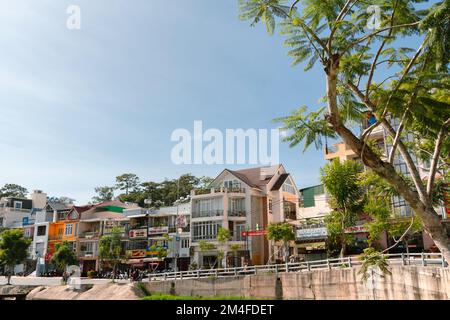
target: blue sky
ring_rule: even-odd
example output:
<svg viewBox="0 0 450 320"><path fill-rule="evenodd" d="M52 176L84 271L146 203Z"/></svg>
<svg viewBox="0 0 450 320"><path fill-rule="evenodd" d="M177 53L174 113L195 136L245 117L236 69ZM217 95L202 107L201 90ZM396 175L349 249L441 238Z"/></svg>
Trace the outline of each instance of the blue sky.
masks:
<svg viewBox="0 0 450 320"><path fill-rule="evenodd" d="M171 163L170 152L175 143L170 141L171 132L178 128L193 129L193 120L202 120L206 128L275 128L272 118L285 115L301 105L317 106L324 89L324 80L319 66L306 74L301 67L291 67L280 36L269 37L261 25L253 28L238 19L237 1L233 0L150 0L77 0L65 1L43 0L0 1L0 154L0 184L17 183L31 190L40 188L52 196L68 196L76 199L78 204L90 201L96 186L113 184L115 176L125 172L137 173L142 180L158 181L185 173L216 176L225 166L178 166ZM319 182L319 168L325 163L322 151L313 148L303 155L301 146L293 149L282 143L280 160L302 188ZM72 3L81 7L81 30L66 29L67 7Z"/></svg>

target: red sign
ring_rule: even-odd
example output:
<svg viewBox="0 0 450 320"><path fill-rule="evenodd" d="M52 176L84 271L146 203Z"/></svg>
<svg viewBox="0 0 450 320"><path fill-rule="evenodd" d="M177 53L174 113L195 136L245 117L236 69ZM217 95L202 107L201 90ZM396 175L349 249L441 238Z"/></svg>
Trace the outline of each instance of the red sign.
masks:
<svg viewBox="0 0 450 320"><path fill-rule="evenodd" d="M367 228L363 225L359 226L355 226L347 228L344 230L346 234L355 233L364 233L368 232Z"/></svg>
<svg viewBox="0 0 450 320"><path fill-rule="evenodd" d="M267 234L269 232L266 230L252 230L250 231L242 231L241 235L245 237L250 236L248 237L255 236L262 236Z"/></svg>

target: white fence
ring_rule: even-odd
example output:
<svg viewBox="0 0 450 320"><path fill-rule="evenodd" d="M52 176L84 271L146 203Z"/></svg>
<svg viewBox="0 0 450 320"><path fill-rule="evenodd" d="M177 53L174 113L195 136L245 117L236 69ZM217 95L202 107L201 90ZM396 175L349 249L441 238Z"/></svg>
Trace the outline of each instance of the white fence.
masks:
<svg viewBox="0 0 450 320"><path fill-rule="evenodd" d="M308 271L322 269L350 268L356 266L361 265L362 261L357 257L340 258L306 262L279 264L275 264L252 266L232 268L214 269L203 269L188 271L148 274L149 281L159 281L179 279L212 278L215 277L229 277L245 275L268 274L277 274L283 272L295 272ZM412 253L410 254L387 254L385 255L390 265L409 265L432 266L448 267L448 264L440 253L424 253L420 254Z"/></svg>

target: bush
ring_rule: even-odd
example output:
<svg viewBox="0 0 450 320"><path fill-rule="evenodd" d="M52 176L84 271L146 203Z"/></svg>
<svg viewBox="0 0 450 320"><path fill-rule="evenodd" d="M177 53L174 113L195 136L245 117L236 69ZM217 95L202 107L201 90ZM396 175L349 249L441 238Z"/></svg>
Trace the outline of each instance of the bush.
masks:
<svg viewBox="0 0 450 320"><path fill-rule="evenodd" d="M93 278L95 277L95 271L91 270L90 269L87 273L88 278L92 279Z"/></svg>

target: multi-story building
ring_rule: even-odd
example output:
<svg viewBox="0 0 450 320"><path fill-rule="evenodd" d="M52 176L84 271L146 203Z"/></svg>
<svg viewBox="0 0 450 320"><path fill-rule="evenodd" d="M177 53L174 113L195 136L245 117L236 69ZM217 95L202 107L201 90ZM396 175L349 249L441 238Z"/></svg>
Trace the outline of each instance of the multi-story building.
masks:
<svg viewBox="0 0 450 320"><path fill-rule="evenodd" d="M268 224L285 221L292 222L297 220L299 194L294 181L282 165L267 167L261 167L235 171L226 169L219 174L211 184L209 190L192 190L191 195L191 243L193 259L199 266L210 265L212 261L216 260L220 249L225 252L224 262L232 261L232 264L239 264L245 259L247 263L263 264L282 256L279 244L274 247L270 246L266 236ZM217 242L217 235L220 228L229 230L232 238L224 245ZM206 251L200 246L202 240L212 243L217 249Z"/></svg>
<svg viewBox="0 0 450 320"><path fill-rule="evenodd" d="M327 249L326 244L328 233L324 221L325 217L330 214L331 209L328 203L329 197L326 192L323 185L318 185L300 189L301 201L299 212L299 216L298 225L296 231L296 250L295 255L302 260L308 261L325 259L327 256Z"/></svg>
<svg viewBox="0 0 450 320"><path fill-rule="evenodd" d="M184 270L188 269L190 262L190 253L189 249L190 245L190 203L177 203L175 206L156 209L148 209L138 208L125 210L124 214L130 219L127 248L129 259L128 263L134 267L144 268L153 270L159 268L163 269Z"/></svg>
<svg viewBox="0 0 450 320"><path fill-rule="evenodd" d="M325 147L325 159L331 161L337 158L341 161L348 160L353 160L361 162L357 155L344 142L335 144L332 148ZM382 152L382 156L386 161L392 149L392 140L387 132L382 126L378 126L370 133L369 137L377 146ZM411 251L415 251L430 250L434 245L432 239L424 232L413 235L409 245ZM403 217L408 217L412 215L412 209L401 196L394 196L391 200L392 211L398 216ZM418 169L420 177L424 180L428 179L429 169L429 164L423 162L412 153L412 157ZM406 164L401 155L395 155L393 163L396 170L405 176L409 176L410 174ZM435 208L438 214L442 217L443 221L447 220L445 206L444 204ZM370 116L362 125L362 129L366 129L375 122L374 116ZM389 247L393 241L383 234L381 242L382 247ZM396 131L399 125L399 120L394 118L389 121ZM411 134L405 134L403 141L410 142L414 139ZM395 250L404 250L403 244L399 244ZM364 234L365 232L360 232L360 234ZM362 228L358 228L363 231Z"/></svg>
<svg viewBox="0 0 450 320"><path fill-rule="evenodd" d="M131 204L126 204L119 201L107 201L93 206L89 209L81 213L80 219L79 217L76 243L77 254L82 272L84 274L91 270L96 271L100 269L99 251L98 250L101 236L110 234L114 227L118 228L123 232L121 233L124 249L128 238L129 220L123 213L124 209L137 208L137 205Z"/></svg>

